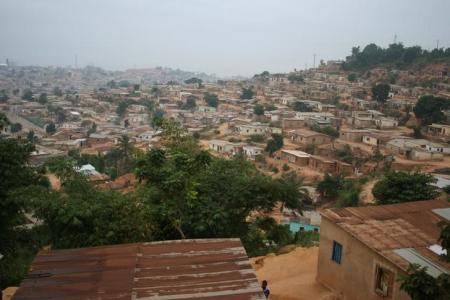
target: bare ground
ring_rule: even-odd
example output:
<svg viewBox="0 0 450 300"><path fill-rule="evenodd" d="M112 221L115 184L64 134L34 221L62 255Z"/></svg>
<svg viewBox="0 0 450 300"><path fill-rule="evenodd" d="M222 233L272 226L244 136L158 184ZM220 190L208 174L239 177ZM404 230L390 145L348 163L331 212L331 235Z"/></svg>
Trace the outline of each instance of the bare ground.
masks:
<svg viewBox="0 0 450 300"><path fill-rule="evenodd" d="M289 253L276 256L272 254L267 256L252 258L251 263L256 272L257 277L259 281L266 280L271 291L270 300L328 300L335 299L334 294L316 281L318 256L319 247L303 248L299 247Z"/></svg>

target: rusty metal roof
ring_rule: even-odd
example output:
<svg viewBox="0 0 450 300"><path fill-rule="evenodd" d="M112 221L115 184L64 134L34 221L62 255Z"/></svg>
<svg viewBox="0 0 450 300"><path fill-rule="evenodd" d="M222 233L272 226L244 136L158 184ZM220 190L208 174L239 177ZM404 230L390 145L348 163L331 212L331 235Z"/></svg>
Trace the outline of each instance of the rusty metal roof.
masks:
<svg viewBox="0 0 450 300"><path fill-rule="evenodd" d="M328 209L322 212L322 216L334 223L369 247L401 268L406 269L409 263L396 254L394 250L399 249L410 248L414 249L423 256L443 266L448 269L450 264L446 263L439 259L438 255L429 250L428 246L438 243L440 230L437 224L445 218L434 212L435 209L446 208L450 207L450 203L442 199L437 200L420 201L397 204L361 207L353 207L337 209Z"/></svg>
<svg viewBox="0 0 450 300"><path fill-rule="evenodd" d="M204 239L200 240L186 240L106 246L63 250L41 251L33 262L27 278L23 280L13 300L30 299L37 300L44 299L61 299L65 300L84 299L134 299L151 300L155 299L166 300L174 299L255 300L264 299L253 269L239 239Z"/></svg>

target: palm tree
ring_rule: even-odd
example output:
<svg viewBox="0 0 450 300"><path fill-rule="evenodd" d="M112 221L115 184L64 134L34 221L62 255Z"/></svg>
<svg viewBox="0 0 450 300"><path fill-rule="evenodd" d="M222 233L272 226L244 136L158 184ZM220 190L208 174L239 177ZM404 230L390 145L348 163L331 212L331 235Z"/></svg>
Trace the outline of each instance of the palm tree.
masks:
<svg viewBox="0 0 450 300"><path fill-rule="evenodd" d="M304 178L299 176L293 171L284 173L281 177L277 179L277 183L279 187L281 205L280 212L282 212L285 207L301 212L304 202L308 202L312 200L311 199L309 192L304 186Z"/></svg>
<svg viewBox="0 0 450 300"><path fill-rule="evenodd" d="M125 170L128 170L130 166L131 158L132 152L133 154L134 147L132 143L130 143L129 137L126 135L122 135L119 139L119 152L121 156L122 156L121 161L122 172L118 173L123 174Z"/></svg>

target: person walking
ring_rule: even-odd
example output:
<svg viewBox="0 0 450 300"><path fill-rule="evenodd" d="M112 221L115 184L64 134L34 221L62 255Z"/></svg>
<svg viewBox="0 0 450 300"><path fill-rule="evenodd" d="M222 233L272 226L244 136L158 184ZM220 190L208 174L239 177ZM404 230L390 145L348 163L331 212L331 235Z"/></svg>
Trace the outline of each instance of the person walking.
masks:
<svg viewBox="0 0 450 300"><path fill-rule="evenodd" d="M261 287L263 291L264 295L266 299L269 299L270 291L269 287L268 289L268 284L267 280L263 280L262 283Z"/></svg>

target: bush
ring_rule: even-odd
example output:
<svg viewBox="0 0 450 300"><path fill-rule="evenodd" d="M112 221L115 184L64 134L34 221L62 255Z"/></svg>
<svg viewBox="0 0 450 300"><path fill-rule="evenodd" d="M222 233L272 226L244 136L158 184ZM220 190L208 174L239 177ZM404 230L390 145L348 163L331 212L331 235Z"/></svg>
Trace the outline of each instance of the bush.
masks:
<svg viewBox="0 0 450 300"><path fill-rule="evenodd" d="M275 174L279 172L279 169L277 167L273 166L271 170L274 174L275 172Z"/></svg>
<svg viewBox="0 0 450 300"><path fill-rule="evenodd" d="M285 172L290 170L290 168L285 162L282 167L282 170L285 171Z"/></svg>
<svg viewBox="0 0 450 300"><path fill-rule="evenodd" d="M258 143L264 143L265 141L265 137L262 135L252 135L249 137L249 141L251 142Z"/></svg>

